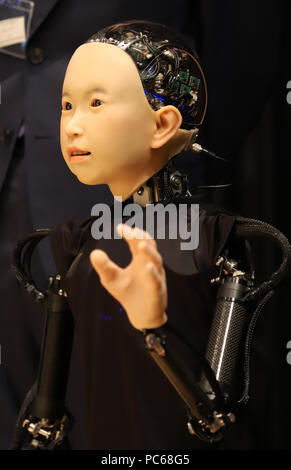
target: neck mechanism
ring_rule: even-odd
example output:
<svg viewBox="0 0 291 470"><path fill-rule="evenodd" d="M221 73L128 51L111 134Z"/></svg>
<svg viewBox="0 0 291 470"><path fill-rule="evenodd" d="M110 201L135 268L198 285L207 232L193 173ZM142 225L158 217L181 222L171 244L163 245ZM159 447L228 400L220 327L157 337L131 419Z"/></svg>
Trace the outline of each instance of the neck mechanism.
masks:
<svg viewBox="0 0 291 470"><path fill-rule="evenodd" d="M143 206L149 204L158 202L165 203L171 202L176 197L190 197L192 195L189 189L188 175L183 173L176 169L173 163L170 160L166 165L142 185L133 195L133 202Z"/></svg>

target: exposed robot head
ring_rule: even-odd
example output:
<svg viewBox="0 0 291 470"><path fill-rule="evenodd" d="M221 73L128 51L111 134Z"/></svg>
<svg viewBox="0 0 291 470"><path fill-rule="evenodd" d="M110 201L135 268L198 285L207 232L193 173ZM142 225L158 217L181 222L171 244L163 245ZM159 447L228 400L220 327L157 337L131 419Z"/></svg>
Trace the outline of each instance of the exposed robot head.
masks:
<svg viewBox="0 0 291 470"><path fill-rule="evenodd" d="M138 70L148 102L153 109L157 110L166 105L173 105L180 111L183 120L181 128L190 130L203 123L207 105L207 92L205 78L196 53L188 47L180 36L162 24L140 21L132 21L108 26L95 34L85 43L98 42L114 45L128 53L133 60Z"/></svg>

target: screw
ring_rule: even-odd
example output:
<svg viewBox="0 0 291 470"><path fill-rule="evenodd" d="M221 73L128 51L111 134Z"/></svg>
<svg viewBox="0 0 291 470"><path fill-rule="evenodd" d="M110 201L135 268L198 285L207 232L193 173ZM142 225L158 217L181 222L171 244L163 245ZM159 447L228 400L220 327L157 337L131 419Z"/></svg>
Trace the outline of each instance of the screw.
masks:
<svg viewBox="0 0 291 470"><path fill-rule="evenodd" d="M143 186L139 188L137 192L138 195L142 195L144 193L144 189Z"/></svg>
<svg viewBox="0 0 291 470"><path fill-rule="evenodd" d="M181 179L178 175L175 175L171 176L171 181L174 187L178 188L181 184Z"/></svg>

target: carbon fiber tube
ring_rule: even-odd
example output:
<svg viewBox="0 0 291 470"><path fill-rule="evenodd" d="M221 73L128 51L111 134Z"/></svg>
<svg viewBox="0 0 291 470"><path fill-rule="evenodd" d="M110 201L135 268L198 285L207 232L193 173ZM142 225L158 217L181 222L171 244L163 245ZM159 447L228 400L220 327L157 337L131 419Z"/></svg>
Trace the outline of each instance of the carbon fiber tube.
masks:
<svg viewBox="0 0 291 470"><path fill-rule="evenodd" d="M217 295L217 301L207 348L206 359L214 372L224 394L226 399L233 397L237 385L235 372L237 367L238 361L242 359L241 351L250 315L245 305L240 302L240 300L246 291L246 284L244 280L238 276L234 277L228 277L223 280ZM203 389L207 387L204 380ZM206 392L211 393L210 388Z"/></svg>

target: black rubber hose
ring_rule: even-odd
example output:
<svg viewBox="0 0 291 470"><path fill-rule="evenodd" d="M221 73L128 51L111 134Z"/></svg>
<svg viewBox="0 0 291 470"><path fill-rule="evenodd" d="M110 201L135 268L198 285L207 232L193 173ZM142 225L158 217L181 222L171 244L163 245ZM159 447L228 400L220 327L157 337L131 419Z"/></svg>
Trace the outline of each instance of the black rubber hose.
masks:
<svg viewBox="0 0 291 470"><path fill-rule="evenodd" d="M280 249L282 253L282 262L276 271L272 273L269 280L263 282L256 288L247 293L243 300L246 301L251 301L255 302L260 300L265 294L279 285L287 276L291 274L291 247L289 242L285 235L282 234L279 230L267 223L255 219L251 219L240 217L235 218L236 223L234 229L234 234L238 237L257 237L262 236L273 241Z"/></svg>
<svg viewBox="0 0 291 470"><path fill-rule="evenodd" d="M46 297L44 293L40 291L34 282L30 271L31 267L31 262L32 254L34 250L38 243L50 234L50 229L43 229L35 231L29 234L24 238L18 241L11 255L11 268L12 272L18 281L22 284L29 294L33 295L33 296L37 302L42 302Z"/></svg>

